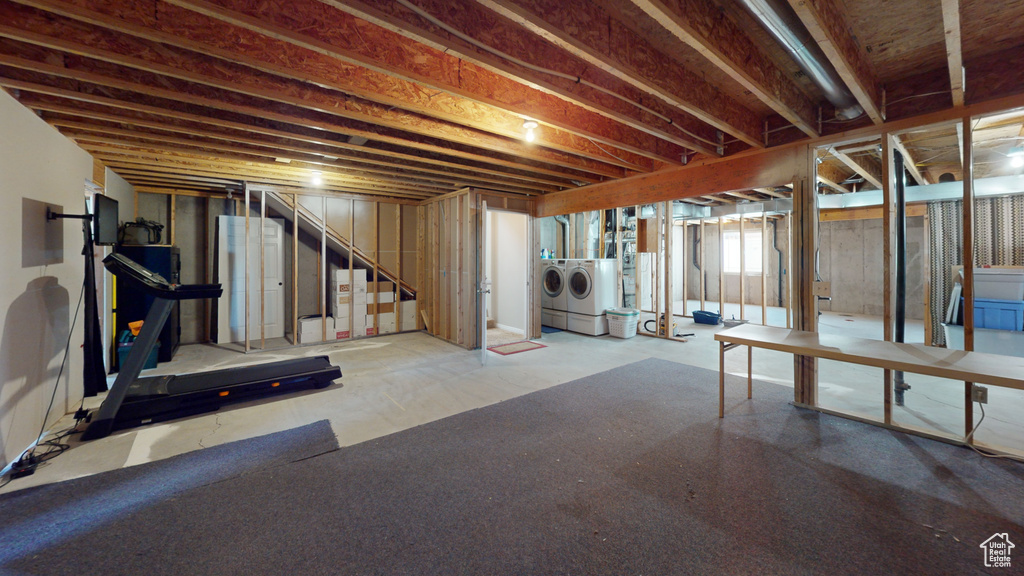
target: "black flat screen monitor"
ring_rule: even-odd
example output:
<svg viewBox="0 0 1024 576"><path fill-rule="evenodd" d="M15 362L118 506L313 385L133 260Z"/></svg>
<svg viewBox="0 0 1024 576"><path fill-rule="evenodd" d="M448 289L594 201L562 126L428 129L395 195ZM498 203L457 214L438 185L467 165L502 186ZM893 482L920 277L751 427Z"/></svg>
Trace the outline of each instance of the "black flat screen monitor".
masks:
<svg viewBox="0 0 1024 576"><path fill-rule="evenodd" d="M99 245L117 245L119 220L118 201L102 194L95 194L93 204L93 222L94 244Z"/></svg>

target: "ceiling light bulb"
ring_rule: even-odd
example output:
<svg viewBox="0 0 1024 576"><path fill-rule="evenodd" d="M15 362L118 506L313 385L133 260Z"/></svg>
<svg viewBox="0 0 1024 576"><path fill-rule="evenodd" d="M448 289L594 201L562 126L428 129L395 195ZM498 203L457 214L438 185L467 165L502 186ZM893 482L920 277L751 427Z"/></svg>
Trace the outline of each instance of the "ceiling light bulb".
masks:
<svg viewBox="0 0 1024 576"><path fill-rule="evenodd" d="M1011 158L1010 163L1011 167L1016 168L1024 167L1024 156L1015 156Z"/></svg>
<svg viewBox="0 0 1024 576"><path fill-rule="evenodd" d="M538 123L536 121L528 120L524 122L523 127L526 131L525 136L525 140L528 142L533 142L535 139L535 130L538 126Z"/></svg>
<svg viewBox="0 0 1024 576"><path fill-rule="evenodd" d="M312 184L318 186L322 184L322 173L319 171L312 171Z"/></svg>

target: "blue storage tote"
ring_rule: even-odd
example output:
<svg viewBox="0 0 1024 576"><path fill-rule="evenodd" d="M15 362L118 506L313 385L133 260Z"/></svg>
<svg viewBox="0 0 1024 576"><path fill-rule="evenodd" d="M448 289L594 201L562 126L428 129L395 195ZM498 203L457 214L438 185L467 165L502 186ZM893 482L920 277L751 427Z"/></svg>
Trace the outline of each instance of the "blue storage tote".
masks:
<svg viewBox="0 0 1024 576"><path fill-rule="evenodd" d="M975 327L981 328L1020 331L1024 331L1024 301L988 299L975 298Z"/></svg>

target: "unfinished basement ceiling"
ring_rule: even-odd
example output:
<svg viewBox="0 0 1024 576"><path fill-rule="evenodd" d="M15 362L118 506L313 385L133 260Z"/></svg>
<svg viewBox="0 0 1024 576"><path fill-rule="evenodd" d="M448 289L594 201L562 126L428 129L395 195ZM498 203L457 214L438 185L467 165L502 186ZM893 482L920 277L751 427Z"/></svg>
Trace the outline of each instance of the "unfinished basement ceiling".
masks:
<svg viewBox="0 0 1024 576"><path fill-rule="evenodd" d="M142 191L227 192L248 182L290 191L310 190L314 170L322 172L325 192L412 203L467 187L529 197L678 166L690 161L783 144L952 107L960 98L968 104L1024 92L1024 6L1020 1L878 0L770 0L767 4L793 13L813 37L833 48L824 54L865 112L852 120L836 118L834 106L745 6L761 0L307 0L271 1L239 0L0 0L0 85ZM824 186L837 193L869 188L880 165L876 149L866 144L838 147L822 157ZM961 172L955 127L901 136L912 164L926 181ZM1000 162L1022 136L1022 117L1009 117L975 129L976 176L1005 174ZM690 199L695 203L738 202L776 197L786 191L759 189ZM951 84L951 67L962 61L966 69L966 89ZM536 141L526 141L526 120L537 121ZM946 34L964 39L947 53Z"/></svg>

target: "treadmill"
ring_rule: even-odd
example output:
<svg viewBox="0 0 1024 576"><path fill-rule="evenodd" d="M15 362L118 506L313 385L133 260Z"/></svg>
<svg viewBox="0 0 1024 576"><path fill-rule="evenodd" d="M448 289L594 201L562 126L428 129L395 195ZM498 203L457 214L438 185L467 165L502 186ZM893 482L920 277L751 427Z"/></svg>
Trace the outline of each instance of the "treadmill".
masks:
<svg viewBox="0 0 1024 576"><path fill-rule="evenodd" d="M139 375L156 342L176 300L219 298L223 292L220 284L174 285L122 254L112 253L102 261L106 268L120 280L154 297L154 301L145 318L144 323L111 389L99 409L89 414L89 425L83 434L82 441L105 437L115 430L217 410L221 405L271 395L313 388L324 388L342 376L340 368L331 364L327 356L294 359L257 365L197 373L139 378Z"/></svg>

